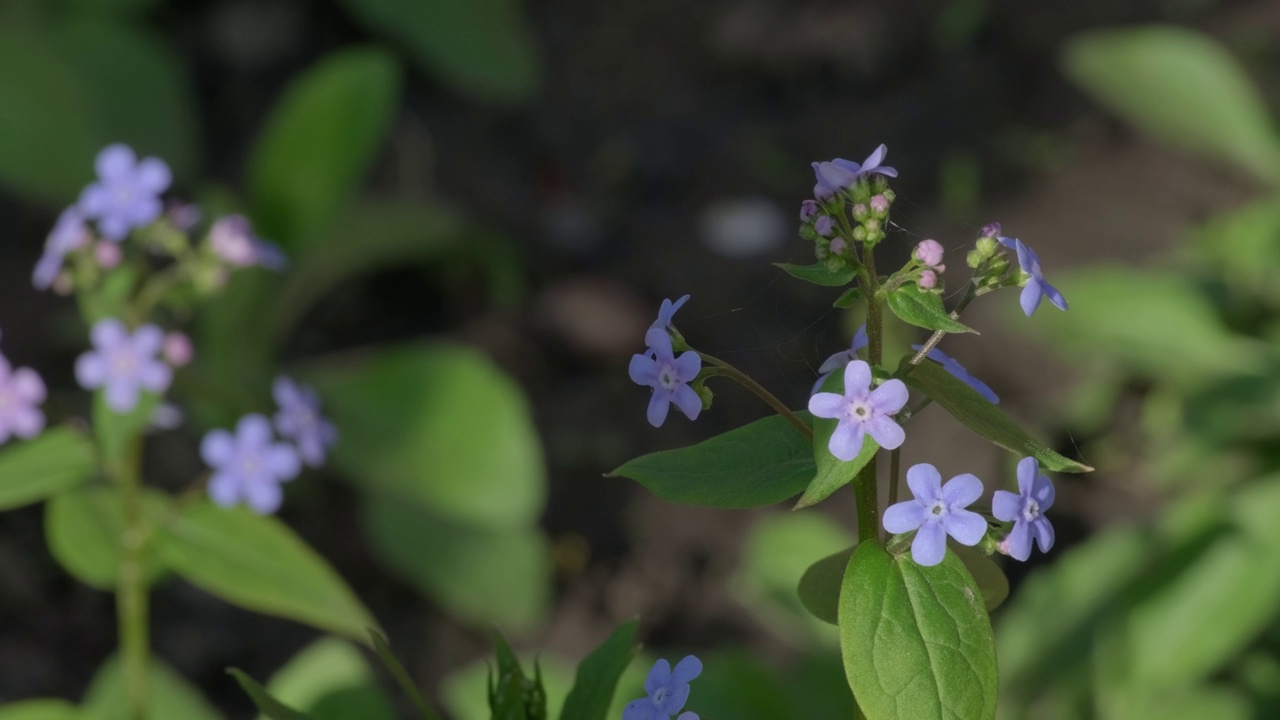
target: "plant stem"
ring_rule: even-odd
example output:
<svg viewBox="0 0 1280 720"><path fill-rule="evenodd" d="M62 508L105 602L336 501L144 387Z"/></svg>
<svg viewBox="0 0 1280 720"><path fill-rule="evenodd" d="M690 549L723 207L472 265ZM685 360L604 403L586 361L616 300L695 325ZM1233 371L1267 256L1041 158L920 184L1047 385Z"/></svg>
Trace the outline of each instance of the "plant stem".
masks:
<svg viewBox="0 0 1280 720"><path fill-rule="evenodd" d="M894 448L890 454L890 465L887 507L894 505L898 502L900 463L900 448ZM885 537L886 542L888 538L887 531Z"/></svg>
<svg viewBox="0 0 1280 720"><path fill-rule="evenodd" d="M940 330L934 333L910 360L898 377L904 376L921 363L927 356L940 342L947 333ZM965 295L949 316L953 319L958 319L961 313L976 296L976 289L971 282Z"/></svg>
<svg viewBox="0 0 1280 720"><path fill-rule="evenodd" d="M879 538L879 524L877 457L876 453L853 481L857 506L859 543ZM883 348L883 329L881 301L877 294L879 278L876 271L873 247L865 246L863 254L863 263L866 268L868 284L866 291L868 307L867 315L868 355L869 363L873 368L881 363Z"/></svg>
<svg viewBox="0 0 1280 720"><path fill-rule="evenodd" d="M720 369L724 375L734 379L759 397L775 411L786 419L811 441L813 436L813 429L780 400L752 378L729 364L711 355L695 350L703 360Z"/></svg>
<svg viewBox="0 0 1280 720"><path fill-rule="evenodd" d="M124 669L128 714L129 720L146 720L148 708L149 632L148 590L144 567L147 535L142 512L142 489L140 471L142 437L138 436L131 443L122 466L112 469L121 492L124 529L121 539L122 552L117 591L117 611L120 652Z"/></svg>

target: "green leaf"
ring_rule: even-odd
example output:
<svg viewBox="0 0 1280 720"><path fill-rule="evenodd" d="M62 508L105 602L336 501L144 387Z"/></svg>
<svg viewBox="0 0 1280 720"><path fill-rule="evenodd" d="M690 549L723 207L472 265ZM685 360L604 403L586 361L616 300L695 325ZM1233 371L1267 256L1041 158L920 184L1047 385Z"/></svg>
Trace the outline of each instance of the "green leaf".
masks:
<svg viewBox="0 0 1280 720"><path fill-rule="evenodd" d="M415 61L425 70L481 100L497 102L512 102L528 99L537 88L541 68L530 26L523 13L520 0L471 0L467 2L422 2L415 0L344 0L343 4L365 25L404 44Z"/></svg>
<svg viewBox="0 0 1280 720"><path fill-rule="evenodd" d="M462 346L439 343L380 348L376 353L345 356L318 363L304 375L319 388L343 437L334 452L334 463L359 484L417 504L436 515L468 525L496 529L528 526L539 516L545 499L545 469L540 444L522 389L482 354Z"/></svg>
<svg viewBox="0 0 1280 720"><path fill-rule="evenodd" d="M774 263L775 266L783 270L793 277L804 281L823 286L844 286L853 281L856 276L855 270L847 266L838 271L832 271L823 263L819 262L811 265L803 266L785 263Z"/></svg>
<svg viewBox="0 0 1280 720"><path fill-rule="evenodd" d="M937 566L922 567L905 555L890 557L877 543L864 543L856 549L847 568L840 597L839 622L846 677L867 720L900 720L904 718L960 718L979 720L995 718L997 674L994 638L977 586L957 557L949 552Z"/></svg>
<svg viewBox="0 0 1280 720"><path fill-rule="evenodd" d="M887 305L900 319L909 324L931 330L939 330L950 333L977 333L977 331L952 318L943 305L940 293L921 289L915 283L905 283L889 294Z"/></svg>
<svg viewBox="0 0 1280 720"><path fill-rule="evenodd" d="M962 563L974 580L981 592L985 609L989 612L1000 606L1008 598L1010 590L1008 579L1001 568L989 557L976 548L962 545L948 540L948 547Z"/></svg>
<svg viewBox="0 0 1280 720"><path fill-rule="evenodd" d="M79 711L76 706L64 700L56 699L34 699L7 704L0 708L0 720L79 720Z"/></svg>
<svg viewBox="0 0 1280 720"><path fill-rule="evenodd" d="M400 77L396 63L383 50L361 47L331 54L292 83L272 112L250 159L248 178L254 218L262 235L278 241L299 260L316 241L319 231L328 226L363 181L383 143L398 106Z"/></svg>
<svg viewBox="0 0 1280 720"><path fill-rule="evenodd" d="M147 680L149 694L147 703L150 718L169 718L187 720L222 720L222 716L208 702L197 689L161 661L152 659ZM122 665L117 656L112 656L99 669L89 686L82 704L79 720L131 720Z"/></svg>
<svg viewBox="0 0 1280 720"><path fill-rule="evenodd" d="M812 619L796 589L802 582L806 565L854 542L854 537L838 522L823 513L782 513L764 518L752 528L744 543L738 569L732 579L731 587L744 605L751 609L774 630L777 636L790 639L799 647L809 647L813 641L833 645L837 639L831 629ZM842 563L831 596L834 616L834 606L844 568Z"/></svg>
<svg viewBox="0 0 1280 720"><path fill-rule="evenodd" d="M0 182L28 198L62 206L74 200L93 176L93 159L99 148L95 146L90 103L72 70L51 49L44 38L32 33L0 31Z"/></svg>
<svg viewBox="0 0 1280 720"><path fill-rule="evenodd" d="M550 545L537 526L515 526L504 528L479 527L460 523L430 512L413 503L375 492L365 495L362 527L374 551L385 565L447 608L453 616L480 625L492 623L518 631L533 629L542 621L550 604L552 562ZM449 552L422 552L422 548L449 548Z"/></svg>
<svg viewBox="0 0 1280 720"><path fill-rule="evenodd" d="M404 667L392 652L385 636L378 631L370 629L369 636L378 656L405 694L409 696L424 720L438 720L438 716L435 711L423 697L415 685Z"/></svg>
<svg viewBox="0 0 1280 720"><path fill-rule="evenodd" d="M835 457L829 449L830 440L838 426L838 420L818 418L814 420L815 433L812 450L815 472L794 509L801 509L819 503L841 488L851 483L855 477L873 458L880 447L870 435L864 436L863 445L858 455L851 461L843 461ZM844 372L832 372L822 383L820 391L843 395L844 390Z"/></svg>
<svg viewBox="0 0 1280 720"><path fill-rule="evenodd" d="M1061 59L1066 74L1096 100L1159 141L1218 160L1232 163L1266 181L1280 180L1280 151L1265 102L1242 67L1218 42L1205 35L1180 27L1154 25L1145 27L1098 30L1076 36L1065 45Z"/></svg>
<svg viewBox="0 0 1280 720"><path fill-rule="evenodd" d="M617 685L638 651L636 640L638 621L633 620L618 627L604 642L585 658L578 668L573 687L565 701L564 706L559 716L560 720L605 720L612 704Z"/></svg>
<svg viewBox="0 0 1280 720"><path fill-rule="evenodd" d="M193 584L229 602L251 610L281 616L356 639L363 639L367 628L376 627L376 622L336 572L282 522L272 516L259 516L244 508L224 509L208 503L197 503L173 521L157 539L156 548L163 563Z"/></svg>
<svg viewBox="0 0 1280 720"><path fill-rule="evenodd" d="M833 303L833 307L839 309L848 309L853 307L862 297L861 288L853 287L842 293Z"/></svg>
<svg viewBox="0 0 1280 720"><path fill-rule="evenodd" d="M487 682L492 686L493 662L487 659L474 662L453 671L440 682L439 693L449 717L455 720L491 720L492 714L487 697ZM547 696L548 718L557 716L574 679L574 666L556 655L540 653L537 657L541 669ZM624 674L623 682L624 692L616 696L608 714L612 718L620 718L625 703L643 694L642 690L633 696L629 690L641 687L648 667L641 669L634 662ZM523 662L532 662L533 657L526 657Z"/></svg>
<svg viewBox="0 0 1280 720"><path fill-rule="evenodd" d="M394 708L379 687L363 655L351 642L335 637L325 637L311 644L293 656L288 663L270 678L266 688L271 696L291 707L300 708L316 720L346 720L351 717L366 720L396 720Z"/></svg>
<svg viewBox="0 0 1280 720"><path fill-rule="evenodd" d="M67 571L82 582L102 590L113 590L116 586L120 564L124 529L122 501L115 487L92 487L71 490L55 496L46 504L44 525L47 544L52 554ZM164 518L170 506L170 498L164 493L146 487L142 496L143 521L153 528ZM154 557L148 556L145 561L145 576L148 583L153 582L164 570Z"/></svg>
<svg viewBox="0 0 1280 720"><path fill-rule="evenodd" d="M968 385L953 376L936 363L926 361L901 378L909 387L923 393L944 408L961 423L998 446L1020 457L1033 456L1048 471L1082 473L1093 471L1092 467L1064 457L1034 438L1019 427L995 405L989 402ZM905 367L905 359L899 371L900 375Z"/></svg>
<svg viewBox="0 0 1280 720"><path fill-rule="evenodd" d="M91 478L97 470L94 445L79 431L66 426L49 430L29 441L17 441L0 451L0 511L33 503L58 494L80 485Z"/></svg>
<svg viewBox="0 0 1280 720"><path fill-rule="evenodd" d="M276 699L262 686L242 671L236 668L230 668L226 671L234 677L237 682L250 698L259 711L272 720L310 720L309 716L288 707Z"/></svg>
<svg viewBox="0 0 1280 720"><path fill-rule="evenodd" d="M76 76L90 107L93 120L92 138L97 148L118 142L128 144L141 156L155 155L164 160L178 178L191 177L196 171L198 147L194 92L183 64L163 38L129 24L96 20L80 20L60 27L47 39Z"/></svg>
<svg viewBox="0 0 1280 720"><path fill-rule="evenodd" d="M725 508L748 508L778 503L803 491L814 473L813 454L809 440L781 416L773 415L719 435L690 447L653 453L633 459L610 473L609 477L627 477L640 483L653 493L670 502ZM805 412L802 417L811 420Z"/></svg>

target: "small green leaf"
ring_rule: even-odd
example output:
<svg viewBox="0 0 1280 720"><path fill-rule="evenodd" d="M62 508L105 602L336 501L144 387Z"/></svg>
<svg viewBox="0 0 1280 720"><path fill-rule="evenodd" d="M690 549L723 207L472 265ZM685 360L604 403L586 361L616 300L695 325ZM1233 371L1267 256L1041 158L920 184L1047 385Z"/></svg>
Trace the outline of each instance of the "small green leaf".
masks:
<svg viewBox="0 0 1280 720"><path fill-rule="evenodd" d="M422 695L413 682L405 668L396 657L392 651L385 636L377 630L371 629L367 632L378 656L402 690L412 701L424 720L438 720L439 716Z"/></svg>
<svg viewBox="0 0 1280 720"><path fill-rule="evenodd" d="M250 698L259 711L272 720L310 720L309 716L288 707L276 699L262 686L242 671L236 668L230 668L226 671L234 677L237 682Z"/></svg>
<svg viewBox="0 0 1280 720"><path fill-rule="evenodd" d="M271 114L250 159L248 181L254 217L263 235L281 243L298 261L317 239L318 233L330 223L364 179L382 145L398 106L400 77L396 62L381 49L359 48L332 53L292 83Z"/></svg>
<svg viewBox="0 0 1280 720"><path fill-rule="evenodd" d="M813 452L809 440L781 416L773 415L682 449L657 452L634 459L610 473L610 477L627 477L640 483L656 495L671 502L726 508L748 508L778 503L803 491L814 474ZM811 418L806 413L801 413L807 423Z"/></svg>
<svg viewBox="0 0 1280 720"><path fill-rule="evenodd" d="M166 718L189 720L223 720L222 715L215 710L196 688L161 661L152 659L147 677L149 717L157 719ZM78 720L131 720L123 667L117 656L111 656L97 671L85 695Z"/></svg>
<svg viewBox="0 0 1280 720"><path fill-rule="evenodd" d="M66 426L49 430L29 441L17 441L0 451L0 510L7 510L36 502L78 486L91 478L97 470L94 446L80 431Z"/></svg>
<svg viewBox="0 0 1280 720"><path fill-rule="evenodd" d="M797 593L804 607L815 617L833 625L838 625L839 599L846 569L856 545L821 559L809 566L802 576L797 589Z"/></svg>
<svg viewBox="0 0 1280 720"><path fill-rule="evenodd" d="M833 303L833 307L839 309L848 309L853 307L862 297L861 287L853 287L843 292Z"/></svg>
<svg viewBox="0 0 1280 720"><path fill-rule="evenodd" d="M55 496L46 504L44 525L47 544L52 554L71 575L91 586L103 590L115 589L121 562L121 551L124 529L122 501L115 487L93 487L76 489ZM146 487L141 497L144 522L153 528L165 517L170 505L170 498L164 493ZM152 582L162 573L163 567L149 554L145 563L145 576L148 583Z"/></svg>
<svg viewBox="0 0 1280 720"><path fill-rule="evenodd" d="M838 271L832 271L823 263L819 262L811 265L803 266L785 263L775 263L773 264L795 278L818 285L835 287L846 285L853 281L856 276L856 271L852 268L847 266Z"/></svg>
<svg viewBox="0 0 1280 720"><path fill-rule="evenodd" d="M1019 427L995 405L990 403L973 389L933 362L923 362L902 379L907 385L931 398L967 427L996 445L1020 457L1031 456L1037 458L1041 466L1050 471L1078 473L1091 472L1092 467L1065 457L1041 443ZM899 375L906 368L905 357Z"/></svg>
<svg viewBox="0 0 1280 720"><path fill-rule="evenodd" d="M964 565L981 591L985 608L989 612L1001 605L1008 597L1010 590L1008 579L1001 568L991 558L975 548L962 545L948 540L948 547Z"/></svg>
<svg viewBox="0 0 1280 720"><path fill-rule="evenodd" d="M853 553L844 578L839 607L841 645L848 682L867 720L901 720L905 718L964 718L968 720L988 720L995 717L997 678L996 654L990 622L979 595L979 589L958 558L949 552L937 566L922 567L905 555L891 557L876 543L862 543Z"/></svg>
<svg viewBox="0 0 1280 720"><path fill-rule="evenodd" d="M921 289L915 283L905 283L889 294L887 305L900 319L909 324L931 330L939 330L950 333L977 333L977 331L952 318L943 305L940 293Z"/></svg>
<svg viewBox="0 0 1280 720"><path fill-rule="evenodd" d="M815 472L794 509L801 509L819 503L841 488L851 483L855 477L871 460L881 448L870 435L864 436L863 445L858 455L851 461L843 461L835 457L829 449L830 440L838 426L838 420L818 418L814 420L815 433L812 450ZM843 395L844 390L844 372L832 372L822 383L820 391Z"/></svg>
<svg viewBox="0 0 1280 720"><path fill-rule="evenodd" d="M354 644L338 637L324 637L301 650L270 678L266 687L271 696L291 707L299 708L316 720L346 720L353 717L362 720L393 720L397 717L393 706L379 687L364 656Z"/></svg>
<svg viewBox="0 0 1280 720"><path fill-rule="evenodd" d="M78 708L70 702L58 699L36 699L16 702L7 704L0 708L0 720L78 720L80 716Z"/></svg>
<svg viewBox="0 0 1280 720"><path fill-rule="evenodd" d="M560 720L605 720L613 699L618 684L639 649L635 639L639 623L633 620L620 626L579 665L572 690L568 694L563 708L559 716Z"/></svg>
<svg viewBox="0 0 1280 720"><path fill-rule="evenodd" d="M244 508L224 509L208 503L197 503L171 522L156 540L156 549L164 564L198 587L241 607L306 623L319 628L363 640L367 628L377 625L370 614L327 562L275 517L257 515Z"/></svg>
<svg viewBox="0 0 1280 720"><path fill-rule="evenodd" d="M1099 101L1156 139L1182 149L1234 164L1266 181L1280 180L1280 152L1267 104L1240 63L1227 52L1219 42L1203 34L1181 27L1153 25L1144 27L1098 30L1075 36L1064 47L1061 62L1068 77Z"/></svg>

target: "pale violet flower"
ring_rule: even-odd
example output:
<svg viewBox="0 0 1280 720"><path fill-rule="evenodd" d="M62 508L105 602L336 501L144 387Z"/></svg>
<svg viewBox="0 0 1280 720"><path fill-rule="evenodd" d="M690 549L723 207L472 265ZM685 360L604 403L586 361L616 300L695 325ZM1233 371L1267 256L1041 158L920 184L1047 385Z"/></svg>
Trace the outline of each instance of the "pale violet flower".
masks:
<svg viewBox="0 0 1280 720"><path fill-rule="evenodd" d="M39 290L46 290L51 287L63 267L66 254L89 244L91 234L80 211L74 206L63 211L46 240L44 250L33 272L32 281L35 288Z"/></svg>
<svg viewBox="0 0 1280 720"><path fill-rule="evenodd" d="M857 359L857 353L869 344L869 340L865 323L856 332L848 349L833 354L826 358L818 369L819 375L811 391L811 395L817 393L826 379L831 373L844 368L850 362Z"/></svg>
<svg viewBox="0 0 1280 720"><path fill-rule="evenodd" d="M162 394L168 388L172 378L171 368L159 358L165 338L163 331L155 325L147 324L132 332L119 319L107 318L96 323L91 330L93 349L81 355L75 365L76 378L81 386L89 390L104 389L107 405L117 413L130 412L136 407L141 390Z"/></svg>
<svg viewBox="0 0 1280 720"><path fill-rule="evenodd" d="M46 387L39 374L29 368L13 368L6 357L0 354L0 446L6 443L13 437L28 439L38 436L45 426L45 417L40 407L46 398Z"/></svg>
<svg viewBox="0 0 1280 720"><path fill-rule="evenodd" d="M945 556L947 534L963 545L974 546L986 535L987 524L982 516L964 508L977 500L983 493L982 483L975 475L967 474L956 476L943 485L939 471L931 464L918 464L907 470L907 482L915 498L894 504L886 509L883 519L884 529L893 534L917 531L911 547L911 554L916 563L925 566L938 565Z"/></svg>
<svg viewBox="0 0 1280 720"><path fill-rule="evenodd" d="M996 519L1006 522L1014 521L1014 527L1006 539L1008 554L1016 560L1025 561L1030 557L1033 536L1041 551L1046 553L1052 548L1055 538L1054 529L1044 513L1052 507L1055 499L1055 490L1052 482L1046 475L1039 473L1038 461L1033 457L1025 457L1017 466L1019 494L1001 490L995 491L992 504L992 512Z"/></svg>
<svg viewBox="0 0 1280 720"><path fill-rule="evenodd" d="M275 426L280 435L295 445L301 458L306 465L317 468L323 465L327 451L337 440L337 431L333 424L321 414L319 397L313 388L300 384L285 376L280 376L273 382L273 395L279 407L274 419Z"/></svg>
<svg viewBox="0 0 1280 720"><path fill-rule="evenodd" d="M844 395L820 391L809 399L808 409L817 418L838 419L838 424L829 441L828 448L835 457L843 461L851 461L858 455L868 434L883 448L891 450L901 446L905 438L904 430L891 418L908 402L908 392L904 383L896 379L890 379L872 391L872 373L869 365L861 360L854 360L846 365L844 372Z"/></svg>
<svg viewBox="0 0 1280 720"><path fill-rule="evenodd" d="M295 478L301 470L301 464L296 450L290 444L274 442L270 423L264 415L251 414L240 418L234 434L226 430L216 429L206 434L202 441L200 450L202 459L213 470L208 485L209 496L218 505L229 507L244 502L258 514L272 514L281 506L283 494L281 484Z"/></svg>
<svg viewBox="0 0 1280 720"><path fill-rule="evenodd" d="M977 392L984 398L993 404L999 404L1000 400L997 394L985 383L971 374L957 361L935 347L926 357L938 363L947 372L963 382ZM924 346L917 344L911 347L918 351Z"/></svg>
<svg viewBox="0 0 1280 720"><path fill-rule="evenodd" d="M647 420L655 427L660 427L666 419L670 404L674 404L691 420L696 420L702 408L701 398L689 385L697 376L701 369L701 359L695 351L686 351L677 358L674 354L670 337L665 329L651 328L646 334L646 341L649 346L645 353L633 355L629 367L629 375L633 382L653 389L647 412Z"/></svg>
<svg viewBox="0 0 1280 720"><path fill-rule="evenodd" d="M691 295L687 294L674 301L665 298L661 304L657 318L651 326L651 329L659 329L664 330L671 326L674 314L689 301Z"/></svg>
<svg viewBox="0 0 1280 720"><path fill-rule="evenodd" d="M826 162L815 162L811 164L814 170L817 183L814 188L815 199L824 200L846 188L853 186L861 177L872 174L879 174L889 177L898 177L896 169L882 164L887 153L887 147L882 143L862 164L841 158Z"/></svg>
<svg viewBox="0 0 1280 720"><path fill-rule="evenodd" d="M690 655L682 659L673 670L667 660L663 659L658 660L651 669L644 684L647 697L632 701L624 709L623 720L669 720L672 715L681 711L688 700L691 691L690 683L702 673L702 663L697 657ZM697 720L697 716L692 713L680 714L679 720Z"/></svg>
<svg viewBox="0 0 1280 720"><path fill-rule="evenodd" d="M1020 297L1020 304L1028 318L1036 311L1042 299L1047 297L1052 304L1065 312L1069 307L1066 300L1056 288L1045 280L1037 254L1020 240L1001 236L997 238L1001 244L1015 250L1021 270L1029 276Z"/></svg>
<svg viewBox="0 0 1280 720"><path fill-rule="evenodd" d="M113 144L102 150L94 161L98 180L85 188L80 197L78 207L88 219L95 220L100 234L109 240L120 241L134 228L145 226L159 218L163 208L160 196L168 189L172 179L169 167L156 157L138 160L132 149L122 144Z"/></svg>
<svg viewBox="0 0 1280 720"><path fill-rule="evenodd" d="M210 229L208 237L209 246L215 255L229 265L239 267L259 266L276 271L285 269L288 264L287 258L278 246L254 235L249 219L242 215L230 215L215 221Z"/></svg>

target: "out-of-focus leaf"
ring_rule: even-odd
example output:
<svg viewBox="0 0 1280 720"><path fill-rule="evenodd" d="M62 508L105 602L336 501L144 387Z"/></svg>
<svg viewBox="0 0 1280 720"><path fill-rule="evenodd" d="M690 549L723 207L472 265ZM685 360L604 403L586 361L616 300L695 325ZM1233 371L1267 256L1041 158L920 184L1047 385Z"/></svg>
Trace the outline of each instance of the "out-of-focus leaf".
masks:
<svg viewBox="0 0 1280 720"><path fill-rule="evenodd" d="M547 541L536 527L515 525L503 528L466 525L430 512L413 503L381 493L369 493L366 498L362 524L372 546L383 563L449 609L453 615L479 624L492 623L515 630L532 629L542 618L549 604L551 560ZM448 548L447 552L424 552L423 548Z"/></svg>
<svg viewBox="0 0 1280 720"><path fill-rule="evenodd" d="M609 474L631 478L665 500L678 503L727 508L748 508L776 503L800 493L814 475L813 455L809 440L781 416L774 415L719 435L689 447L653 453L633 459Z"/></svg>
<svg viewBox="0 0 1280 720"><path fill-rule="evenodd" d="M862 297L861 288L855 287L843 292L833 303L833 307L840 309L851 309Z"/></svg>
<svg viewBox="0 0 1280 720"><path fill-rule="evenodd" d="M82 187L93 178L93 159L97 150L89 99L72 70L39 35L0 30L0 182L26 197L59 205L68 205L76 200Z"/></svg>
<svg viewBox="0 0 1280 720"><path fill-rule="evenodd" d="M222 716L214 709L195 687L159 660L153 659L147 680L149 695L148 701L149 715L154 718L170 718L186 720L222 720ZM112 656L97 671L85 695L78 720L130 720L123 667L117 657Z"/></svg>
<svg viewBox="0 0 1280 720"><path fill-rule="evenodd" d="M257 515L243 508L224 509L208 503L196 504L166 526L165 531L156 538L156 550L164 564L195 585L227 601L247 609L288 618L363 641L368 628L376 627L376 622L337 573L318 554L275 517Z"/></svg>
<svg viewBox="0 0 1280 720"><path fill-rule="evenodd" d="M502 529L528 526L539 516L545 497L545 472L541 446L522 390L484 355L463 346L440 343L407 345L320 361L304 373L321 391L343 436L334 453L335 464L360 484L418 504L436 515L470 525Z"/></svg>
<svg viewBox="0 0 1280 720"><path fill-rule="evenodd" d="M236 668L231 668L227 670L251 699L257 709L271 720L311 720L308 716L287 706L275 698L257 682L242 671Z"/></svg>
<svg viewBox="0 0 1280 720"><path fill-rule="evenodd" d="M949 333L977 333L977 331L952 318L943 305L940 293L920 289L915 283L907 283L900 286L889 295L887 304L894 314L908 324L931 330L939 330Z"/></svg>
<svg viewBox="0 0 1280 720"><path fill-rule="evenodd" d="M573 687L566 698L564 707L559 716L561 720L605 720L617 690L617 686L639 649L635 638L639 622L633 620L618 627L607 639L582 661L577 670Z"/></svg>
<svg viewBox="0 0 1280 720"><path fill-rule="evenodd" d="M7 704L0 708L0 720L79 720L79 711L76 706L64 700L56 699L36 699Z"/></svg>
<svg viewBox="0 0 1280 720"><path fill-rule="evenodd" d="M71 489L90 479L96 471L96 459L93 444L79 431L69 427L61 427L48 430L30 441L10 440L11 444L0 451L0 511L36 502Z"/></svg>
<svg viewBox="0 0 1280 720"><path fill-rule="evenodd" d="M92 139L98 148L118 141L129 145L141 156L156 155L167 163L177 178L189 177L196 172L198 145L193 89L179 59L163 39L130 24L96 20L72 21L55 30L48 39L52 47L69 66L77 78L91 109ZM100 0L86 0L86 4L113 4Z"/></svg>
<svg viewBox="0 0 1280 720"><path fill-rule="evenodd" d="M852 482L855 477L874 457L881 448L870 435L864 436L862 448L854 459L846 462L835 457L829 449L830 440L838 426L838 419L814 418L814 436L811 450L815 468L815 473L808 483L802 496L796 504L794 509L801 509L823 501L836 491ZM822 384L819 391L844 395L844 372L831 372Z"/></svg>
<svg viewBox="0 0 1280 720"><path fill-rule="evenodd" d="M67 571L86 584L104 590L115 589L120 566L124 527L122 501L119 493L115 487L93 487L76 489L55 496L46 504L44 525L47 544L52 554ZM147 488L143 491L141 505L145 524L154 527L163 518L169 506L169 497L161 492ZM162 566L149 554L145 560L145 575L148 582L152 582L162 573Z"/></svg>
<svg viewBox="0 0 1280 720"><path fill-rule="evenodd" d="M444 708L453 720L491 720L491 713L486 697L486 681L493 671L493 659L482 660L453 671L440 682L440 694ZM574 681L574 669L571 663L560 657L543 653L537 655L548 700L547 709L548 717L555 717L561 713L566 696ZM648 668L639 671L634 662L623 677L627 692L634 685L642 683ZM607 717L620 719L623 705L636 697L627 696L625 702L619 694L614 699ZM526 657L521 660L527 665L531 665L534 657Z"/></svg>
<svg viewBox="0 0 1280 720"><path fill-rule="evenodd" d="M1232 211L1213 216L1206 224L1194 232L1201 253L1215 263L1224 277L1228 279L1227 290L1243 289L1280 301L1280 289L1271 270L1280 265L1280 202L1268 197Z"/></svg>
<svg viewBox="0 0 1280 720"><path fill-rule="evenodd" d="M532 34L521 7L521 0L470 0L466 2L422 2L415 0L343 0L343 4L364 24L403 43L420 67L481 100L500 102L525 100L536 90L541 69Z"/></svg>
<svg viewBox="0 0 1280 720"><path fill-rule="evenodd" d="M899 720L903 718L948 717L988 720L995 717L997 677L995 645L990 623L975 582L955 555L948 553L939 565L922 567L905 555L891 558L877 543L863 543L855 551L847 568L840 599L839 624L846 675L858 704L868 720Z"/></svg>
<svg viewBox="0 0 1280 720"><path fill-rule="evenodd" d="M367 720L396 720L394 709L379 687L363 655L352 643L335 637L326 637L315 642L300 651L267 681L267 689L271 696L291 707L300 708L316 720L345 720L352 717Z"/></svg>
<svg viewBox="0 0 1280 720"><path fill-rule="evenodd" d="M818 285L836 287L847 285L854 280L856 273L852 268L846 267L837 271L832 271L824 264L820 262L811 265L803 266L786 263L774 263L775 266L797 279Z"/></svg>
<svg viewBox="0 0 1280 720"><path fill-rule="evenodd" d="M1065 457L1045 445L1022 429L997 406L989 402L970 386L949 373L936 363L924 362L901 379L911 388L923 393L944 408L956 419L979 435L996 445L1020 457L1031 456L1036 458L1042 467L1050 471L1080 473L1093 471L1092 467Z"/></svg>
<svg viewBox="0 0 1280 720"><path fill-rule="evenodd" d="M794 709L793 699L783 678L747 652L722 652L704 658L702 675L696 680L686 709L696 712L701 718L737 720L800 720Z"/></svg>
<svg viewBox="0 0 1280 720"><path fill-rule="evenodd" d="M764 519L753 528L744 546L741 563L733 581L733 587L742 600L773 625L780 637L795 638L798 645L807 646L811 640L830 642L836 640L829 628L814 623L805 609L804 598L798 594L797 587L803 587L804 567L854 542L850 533L832 519L819 512L776 514ZM832 596L832 618L844 568L843 563L836 578L835 592Z"/></svg>
<svg viewBox="0 0 1280 720"><path fill-rule="evenodd" d="M369 633L370 638L377 655L385 667L392 675L401 689L413 702L424 720L437 720L438 716L433 708L429 705L420 692L404 667L392 651L386 638L381 632L371 629Z"/></svg>
<svg viewBox="0 0 1280 720"><path fill-rule="evenodd" d="M361 47L332 54L294 81L273 111L251 156L248 181L254 219L261 234L282 244L296 262L301 261L362 182L384 140L398 105L400 76L396 64L383 50Z"/></svg>
<svg viewBox="0 0 1280 720"><path fill-rule="evenodd" d="M1280 149L1265 103L1239 63L1215 40L1183 27L1158 26L1097 30L1074 37L1065 45L1061 61L1068 76L1104 105L1156 139L1179 148L1232 163L1266 181L1280 180Z"/></svg>

